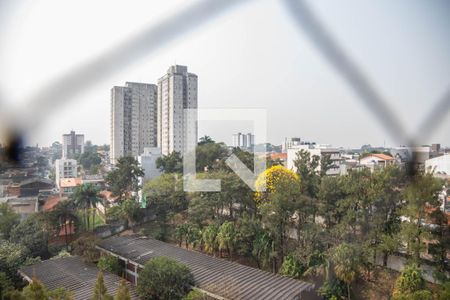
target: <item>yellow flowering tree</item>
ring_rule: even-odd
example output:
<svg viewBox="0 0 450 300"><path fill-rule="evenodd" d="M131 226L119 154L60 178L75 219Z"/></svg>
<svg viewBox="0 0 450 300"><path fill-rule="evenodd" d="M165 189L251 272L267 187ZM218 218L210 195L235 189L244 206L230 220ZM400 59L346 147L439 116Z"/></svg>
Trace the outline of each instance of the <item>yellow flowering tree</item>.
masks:
<svg viewBox="0 0 450 300"><path fill-rule="evenodd" d="M258 207L269 200L271 195L277 191L289 187L300 187L300 177L294 172L280 165L276 165L269 168L260 174L255 184L256 190L261 190L265 186L266 188L264 192L255 192L255 201Z"/></svg>
<svg viewBox="0 0 450 300"><path fill-rule="evenodd" d="M266 189L264 192L255 192L255 201L261 216L261 220L269 231L274 242L273 247L273 251L275 258L273 261L273 270L277 271L277 266L283 262L284 255L286 251L285 246L289 237L288 232L288 228L295 226L299 210L303 209L304 203L301 191L300 179L298 175L285 167L277 165L269 168L260 175L255 183L257 190L265 185Z"/></svg>

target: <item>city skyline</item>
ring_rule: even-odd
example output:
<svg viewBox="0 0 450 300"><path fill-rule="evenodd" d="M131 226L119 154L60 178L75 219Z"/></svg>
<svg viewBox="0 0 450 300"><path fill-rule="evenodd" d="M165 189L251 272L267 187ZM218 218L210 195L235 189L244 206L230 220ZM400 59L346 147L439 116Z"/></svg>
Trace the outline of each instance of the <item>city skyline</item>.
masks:
<svg viewBox="0 0 450 300"><path fill-rule="evenodd" d="M298 32L281 6L274 0L247 3L219 17L203 29L197 30L147 58L100 82L46 118L41 127L28 134L27 144L49 145L63 133L72 129L85 133L86 139L98 144L109 144L109 88L127 81L140 82L154 82L167 67L175 63L190 66L202 79L198 99L199 108L217 107L234 108L263 108L268 110L268 141L274 144L281 144L285 138L299 136L309 140L345 147L359 147L364 144L398 146L399 142L393 141L374 116L359 100L348 86L320 55L305 35ZM345 1L345 5L310 0L312 8L358 65L362 67L376 86L389 100L389 105L398 113L400 122L407 125L408 132L414 132L448 87L450 75L450 62L447 58L450 48L448 38L449 19L444 16L448 5L438 1L434 6L418 1L408 2L408 11L403 10L405 2L382 1L363 5L353 1ZM24 4L11 5L11 15L23 13L29 14L29 20L23 24L16 24L13 17L2 20L8 25L0 37L2 43L0 81L1 92L12 106L19 110L28 105L21 100L38 86L91 55L111 46L142 26L160 20L186 5L179 1L170 1L150 13L144 2L137 2L134 10L118 4L108 4L109 14L102 25L97 24L97 14L105 7L102 3L93 5L90 13L75 4L64 5L53 2L34 4L25 1ZM231 144L231 134L238 131L249 132L248 126L236 127L221 124L199 124L199 137L207 134L218 140ZM420 144L439 142L450 146L448 131L450 122L448 117L444 123ZM82 27L74 26L73 17L79 18L82 13L86 21ZM128 14L126 22L114 23L125 9ZM46 15L51 10L58 11L57 15ZM54 45L55 34L60 42ZM266 44L269 39L278 43ZM53 26L56 21L60 26Z"/></svg>

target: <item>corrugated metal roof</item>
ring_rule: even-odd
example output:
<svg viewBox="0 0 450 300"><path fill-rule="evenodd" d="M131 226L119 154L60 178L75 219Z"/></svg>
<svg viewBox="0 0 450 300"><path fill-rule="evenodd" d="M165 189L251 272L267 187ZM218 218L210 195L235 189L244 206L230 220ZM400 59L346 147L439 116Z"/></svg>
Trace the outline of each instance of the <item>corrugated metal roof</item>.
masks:
<svg viewBox="0 0 450 300"><path fill-rule="evenodd" d="M273 300L280 299L308 299L300 297L304 291L310 291L314 286L310 283L292 279L211 256L194 251L188 250L166 243L146 237L136 236L116 236L108 238L100 242L99 247L132 261L140 265L144 265L151 258L162 256L168 257L186 265L190 268L198 287L209 292L222 297L230 299L242 300L247 299L269 299Z"/></svg>
<svg viewBox="0 0 450 300"><path fill-rule="evenodd" d="M30 278L35 277L38 279L50 289L54 289L62 287L74 293L75 300L82 300L91 299L95 287L98 270L94 264L87 263L77 256L66 257L47 260L29 266L21 267L20 272ZM104 279L105 285L109 294L114 296L116 292L121 278L118 276L104 271ZM135 289L136 288L127 282L132 299L138 299Z"/></svg>

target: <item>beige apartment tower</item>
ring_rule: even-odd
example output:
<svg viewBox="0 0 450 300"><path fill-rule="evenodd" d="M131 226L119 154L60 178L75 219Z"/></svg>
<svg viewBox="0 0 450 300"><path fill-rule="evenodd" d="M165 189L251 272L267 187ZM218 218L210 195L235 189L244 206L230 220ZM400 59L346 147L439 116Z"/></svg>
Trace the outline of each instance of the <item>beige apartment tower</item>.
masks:
<svg viewBox="0 0 450 300"><path fill-rule="evenodd" d="M117 159L124 156L139 156L144 152L144 148L152 147L156 147L157 143L157 86L153 84L144 83L126 82L125 86L116 86L111 89L111 134L110 157L111 163L116 163Z"/></svg>
<svg viewBox="0 0 450 300"><path fill-rule="evenodd" d="M198 80L197 75L188 72L186 66L174 65L169 68L166 74L158 80L158 127L157 146L160 148L163 155L167 155L174 151L179 152L183 154L187 149L192 149L195 145L197 141L197 125L196 120L192 122L193 126L188 126L188 121L185 115L184 109L197 109L197 98L198 94L197 85ZM193 145L187 145L187 136L188 132L191 137L190 141Z"/></svg>

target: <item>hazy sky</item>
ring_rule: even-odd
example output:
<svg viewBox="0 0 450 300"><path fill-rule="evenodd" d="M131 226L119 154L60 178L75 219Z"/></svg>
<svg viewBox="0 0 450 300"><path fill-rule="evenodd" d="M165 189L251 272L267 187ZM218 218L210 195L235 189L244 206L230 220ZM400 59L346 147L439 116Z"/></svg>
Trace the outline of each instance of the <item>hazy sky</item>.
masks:
<svg viewBox="0 0 450 300"><path fill-rule="evenodd" d="M172 63L187 65L190 72L197 74L199 79L199 108L265 108L268 113L268 140L278 145L287 137L295 136L336 146L387 145L394 146L398 144L359 100L346 82L321 55L305 33L298 30L281 2L276 0L253 0L237 6L192 32L146 56L127 68L103 78L77 96L56 108L29 136L28 143L50 144L72 129L85 134L85 138L97 144L109 143L110 113L110 87L130 81L156 83ZM414 132L438 100L450 87L450 6L448 1L379 0L375 1L346 0L336 1L317 0L307 2L353 60L360 66L394 110L409 132ZM92 56L100 53L125 39L130 34L160 21L193 2L186 1L113 1L109 0L45 1L0 0L0 95L17 111L27 110L26 98L42 85ZM249 122L200 123L199 136L206 134L230 144L232 132L248 130ZM441 125L425 142L439 142L450 146L450 113Z"/></svg>

